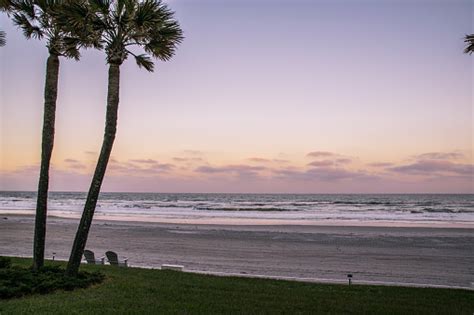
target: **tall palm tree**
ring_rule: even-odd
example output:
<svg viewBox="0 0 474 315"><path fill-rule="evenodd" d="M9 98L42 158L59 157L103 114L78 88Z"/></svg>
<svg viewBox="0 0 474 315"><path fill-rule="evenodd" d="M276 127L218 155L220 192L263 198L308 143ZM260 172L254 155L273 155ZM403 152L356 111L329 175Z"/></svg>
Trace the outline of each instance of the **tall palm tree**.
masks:
<svg viewBox="0 0 474 315"><path fill-rule="evenodd" d="M43 266L44 262L45 241L47 214L47 204L49 181L49 172L54 140L55 128L55 118L59 72L60 60L61 56L78 60L80 56L78 41L70 41L57 23L57 15L62 5L67 1L57 0L2 0L1 6L12 18L14 24L21 28L26 38L45 39L49 55L46 64L46 74L44 92L44 108L42 138L42 147L40 173L38 187L36 210L33 253L33 269L37 269Z"/></svg>
<svg viewBox="0 0 474 315"><path fill-rule="evenodd" d="M464 53L468 53L470 54L474 53L474 34L469 34L471 35L466 35L464 41L466 43L466 47L465 48Z"/></svg>
<svg viewBox="0 0 474 315"><path fill-rule="evenodd" d="M119 99L120 68L122 64L129 56L133 56L138 65L151 73L155 68L151 56L165 62L173 56L178 45L183 39L182 31L171 10L159 0L85 0L78 1L65 9L67 19L64 24L82 29L102 33L99 41L105 51L108 65L108 85L107 106L105 128L102 147L87 197L80 223L75 237L68 264L66 273L71 276L77 275L95 210L101 187L116 134ZM142 49L145 53L139 54L129 49L134 46ZM89 35L85 31L82 35Z"/></svg>

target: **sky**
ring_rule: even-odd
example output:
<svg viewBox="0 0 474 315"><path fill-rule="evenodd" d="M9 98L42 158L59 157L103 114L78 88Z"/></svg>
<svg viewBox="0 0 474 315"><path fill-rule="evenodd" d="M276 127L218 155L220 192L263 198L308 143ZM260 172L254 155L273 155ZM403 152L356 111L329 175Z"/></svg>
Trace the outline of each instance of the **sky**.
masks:
<svg viewBox="0 0 474 315"><path fill-rule="evenodd" d="M465 34L474 33L474 1L462 0L169 0L169 4L183 28L185 39L170 62L156 62L155 73L147 73L130 59L122 65L118 131L102 191L297 193L474 193L473 122L474 57L463 53ZM45 62L48 55L44 42L26 39L3 13L0 26L7 34L7 45L0 50L0 190L36 190L39 170ZM107 68L103 51L86 50L79 62L61 59L55 142L52 163L50 189L58 191L87 191L103 137L107 80Z"/></svg>

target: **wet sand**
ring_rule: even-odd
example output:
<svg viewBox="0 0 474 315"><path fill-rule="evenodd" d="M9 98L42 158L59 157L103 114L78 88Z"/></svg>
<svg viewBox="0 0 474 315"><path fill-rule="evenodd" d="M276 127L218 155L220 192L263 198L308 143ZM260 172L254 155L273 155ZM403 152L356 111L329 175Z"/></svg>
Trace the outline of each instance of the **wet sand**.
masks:
<svg viewBox="0 0 474 315"><path fill-rule="evenodd" d="M225 273L313 279L328 279L345 281L348 273L354 274L354 281L368 281L456 286L472 288L474 280L474 229L460 228L333 226L221 225L127 222L96 220L92 226L87 247L101 256L109 249L129 258L129 263L134 266L159 268L160 264L175 264L184 265L185 269L215 273ZM2 214L0 218L0 255L31 257L34 222L34 216ZM78 223L77 219L50 217L48 223L46 257L51 258L54 252L57 259L67 260Z"/></svg>

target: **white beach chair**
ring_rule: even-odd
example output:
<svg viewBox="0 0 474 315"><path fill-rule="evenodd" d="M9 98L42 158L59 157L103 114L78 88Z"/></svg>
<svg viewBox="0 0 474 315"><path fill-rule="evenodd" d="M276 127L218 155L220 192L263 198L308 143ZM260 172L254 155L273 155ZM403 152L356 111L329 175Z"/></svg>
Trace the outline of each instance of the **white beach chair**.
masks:
<svg viewBox="0 0 474 315"><path fill-rule="evenodd" d="M115 252L111 251L107 251L106 253L107 259L110 264L111 265L123 267L128 267L128 258L125 257L121 262L118 258L118 256Z"/></svg>
<svg viewBox="0 0 474 315"><path fill-rule="evenodd" d="M183 271L184 267L185 266L180 265L164 264L162 264L161 269L164 270L182 271Z"/></svg>
<svg viewBox="0 0 474 315"><path fill-rule="evenodd" d="M88 264L102 264L102 266L105 262L105 256L103 256L98 259L95 258L95 253L89 250L85 250L84 253L85 258Z"/></svg>

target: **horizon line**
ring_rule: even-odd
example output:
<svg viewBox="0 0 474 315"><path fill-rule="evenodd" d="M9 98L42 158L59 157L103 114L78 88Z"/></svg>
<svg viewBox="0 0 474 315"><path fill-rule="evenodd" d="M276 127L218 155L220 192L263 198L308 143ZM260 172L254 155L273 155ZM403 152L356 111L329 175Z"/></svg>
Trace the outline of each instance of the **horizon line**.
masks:
<svg viewBox="0 0 474 315"><path fill-rule="evenodd" d="M414 192L406 193L400 192L372 193L368 192L360 193L343 193L345 192L337 193L313 193L291 192L267 192L263 193L247 192L158 192L144 191L140 192L112 191L102 191L99 193L126 194L211 194L248 195L474 195L474 192L461 192L457 193L447 192ZM9 192L37 193L37 190L0 190L0 193ZM82 193L87 194L87 191L69 191L55 190L51 190L48 192L57 193Z"/></svg>

